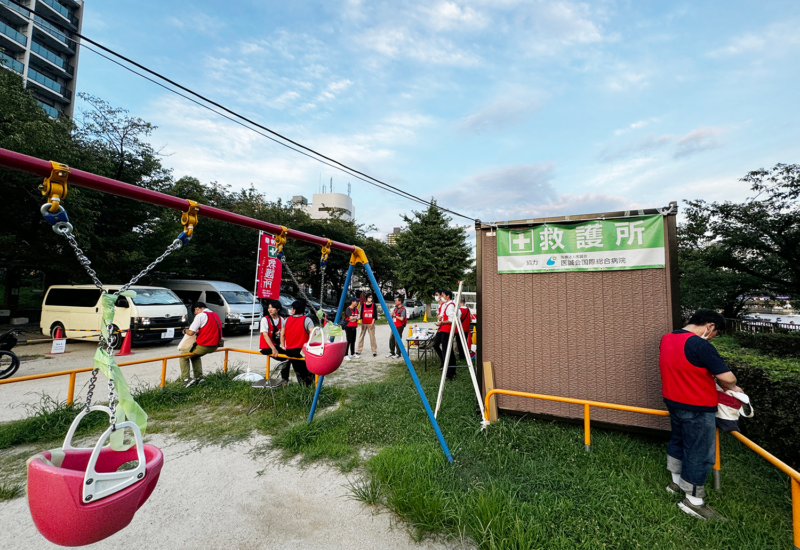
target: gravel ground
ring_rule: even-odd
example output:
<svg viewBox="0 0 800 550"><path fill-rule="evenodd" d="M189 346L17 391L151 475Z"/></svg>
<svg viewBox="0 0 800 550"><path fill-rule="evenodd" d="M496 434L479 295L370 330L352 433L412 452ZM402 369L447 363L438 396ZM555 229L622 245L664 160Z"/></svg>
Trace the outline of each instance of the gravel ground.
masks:
<svg viewBox="0 0 800 550"><path fill-rule="evenodd" d="M127 528L107 539L84 548L101 549L131 544L155 550L208 548L243 549L263 548L276 549L398 549L435 550L464 547L461 543L433 541L414 542L403 526L389 513L381 513L350 498L347 478L336 470L325 466L299 467L281 462L274 453L259 451L269 442L264 436L221 448L217 446L200 447L189 441L182 441L156 434L148 439L164 451L165 461L159 482L154 492ZM36 530L29 514L26 497L0 503L3 528L0 537L0 548L33 550L59 548L44 539Z"/></svg>
<svg viewBox="0 0 800 550"><path fill-rule="evenodd" d="M53 356L44 355L51 349L49 343L18 346L13 351L23 359L15 377L90 367L98 343L78 340L68 340L66 354ZM69 376L61 376L9 384L0 384L0 422L29 417L29 407L40 402L43 394L60 401L66 400ZM368 335L365 340L365 349L361 359L345 362L339 370L325 378L325 384L348 385L374 379L382 374L381 366L398 360L387 359L390 330L388 325L377 325L376 332L378 355L375 359L371 356ZM143 384L158 385L161 373L161 361L122 367L127 381L131 387ZM133 348L134 355L118 358L119 363L177 354L177 339L172 344ZM265 357L246 354L230 353L229 365L246 368L248 360L252 370L264 375L266 368ZM76 375L75 400L80 401L85 398L85 392L90 376L89 372ZM250 349L250 334L226 338L226 347ZM221 368L223 361L223 352L204 357L203 364L206 372ZM175 380L180 376L179 359L170 359L167 364L167 381ZM421 326L434 327L433 323L417 323ZM257 337L253 337L253 349L257 349ZM100 375L103 386L105 379Z"/></svg>

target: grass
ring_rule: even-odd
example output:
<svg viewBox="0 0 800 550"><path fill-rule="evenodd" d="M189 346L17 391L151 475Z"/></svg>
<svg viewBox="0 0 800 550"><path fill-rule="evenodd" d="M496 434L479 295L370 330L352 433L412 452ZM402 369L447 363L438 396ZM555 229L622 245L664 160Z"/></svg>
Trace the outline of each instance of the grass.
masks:
<svg viewBox="0 0 800 550"><path fill-rule="evenodd" d="M726 523L696 521L676 509L677 498L666 493L665 440L594 428L592 453L584 452L582 427L506 416L481 432L471 383L463 368L454 382L447 385L439 421L456 462L447 463L404 366L389 366L385 379L344 389L324 386L318 416L312 424L305 423L312 391L295 385L278 392L278 407L290 406L277 418L270 403L250 417L243 415L255 392L247 384L232 381L234 372L209 375L207 384L186 390L177 384L137 390L137 398L150 416L149 432L168 432L209 443L224 444L250 437L254 431L272 435L272 445L283 450L286 457L301 455L305 462L326 461L351 474L351 495L366 504L389 509L404 520L415 540L437 535L456 541L470 539L482 549L551 548L559 549L644 548L720 550L730 548L764 549L787 548L791 543L789 479L729 436L722 435L722 495L710 491L709 502L732 520ZM0 424L0 471L5 472L32 453L21 448L60 440L76 410L48 403L35 418ZM435 396L439 380L438 368L424 374L420 366L418 373L429 399ZM8 495L20 481L2 476L0 488ZM101 429L103 422L85 427L86 435Z"/></svg>
<svg viewBox="0 0 800 550"><path fill-rule="evenodd" d="M794 376L800 376L800 357L778 357L765 354L757 350L743 347L737 343L732 336L726 335L711 340L724 359L759 367L764 369L770 373L773 378L779 378L787 375Z"/></svg>

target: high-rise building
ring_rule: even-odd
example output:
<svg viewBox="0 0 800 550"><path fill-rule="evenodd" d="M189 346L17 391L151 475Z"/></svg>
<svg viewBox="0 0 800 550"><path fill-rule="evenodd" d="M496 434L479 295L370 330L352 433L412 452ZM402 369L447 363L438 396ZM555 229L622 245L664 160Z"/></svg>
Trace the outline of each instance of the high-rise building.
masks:
<svg viewBox="0 0 800 550"><path fill-rule="evenodd" d="M37 101L50 116L55 118L61 113L72 118L79 52L72 32L81 32L84 1L80 0L17 0L20 4L27 5L33 14L9 0L0 0L0 65L21 75L27 88L31 90ZM58 22L57 26L48 21Z"/></svg>
<svg viewBox="0 0 800 550"><path fill-rule="evenodd" d="M348 195L340 193L316 193L312 195L312 204L308 204L308 200L302 196L294 196L292 199L293 206L307 212L312 219L326 219L331 218L334 213L339 215L343 219L347 221L351 221L355 219L355 213L352 198Z"/></svg>
<svg viewBox="0 0 800 550"><path fill-rule="evenodd" d="M398 236L402 231L400 227L395 227L392 233L387 234L387 244L392 245L396 244L396 240Z"/></svg>

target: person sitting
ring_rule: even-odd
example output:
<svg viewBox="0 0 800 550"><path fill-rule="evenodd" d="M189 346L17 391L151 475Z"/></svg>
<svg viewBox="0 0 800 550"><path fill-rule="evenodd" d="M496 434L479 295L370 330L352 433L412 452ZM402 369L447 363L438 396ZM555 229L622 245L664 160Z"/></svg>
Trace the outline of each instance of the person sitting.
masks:
<svg viewBox="0 0 800 550"><path fill-rule="evenodd" d="M259 345L260 351L263 355L270 355L276 358L278 354L283 354L284 350L280 346L280 333L286 320L280 317L281 303L277 300L270 300L268 303L268 315L263 316L260 323L260 341ZM286 378L288 379L288 365Z"/></svg>
<svg viewBox="0 0 800 550"><path fill-rule="evenodd" d="M292 303L289 316L286 320L280 337L281 345L286 355L293 358L290 362L299 384L310 386L314 384L314 375L309 372L302 357L302 347L309 339L309 335L313 327L313 322L305 314L305 302L297 300ZM283 384L288 386L289 378L289 371L287 367L282 373Z"/></svg>
<svg viewBox="0 0 800 550"><path fill-rule="evenodd" d="M196 334L196 341L192 348L193 357L180 357L181 374L185 387L190 387L195 384L204 382L201 357L205 355L216 351L222 338L222 323L217 313L206 308L206 304L202 302L195 302L194 307L195 318L188 329L184 329L183 333L190 336ZM190 378L189 365L190 359L195 378Z"/></svg>

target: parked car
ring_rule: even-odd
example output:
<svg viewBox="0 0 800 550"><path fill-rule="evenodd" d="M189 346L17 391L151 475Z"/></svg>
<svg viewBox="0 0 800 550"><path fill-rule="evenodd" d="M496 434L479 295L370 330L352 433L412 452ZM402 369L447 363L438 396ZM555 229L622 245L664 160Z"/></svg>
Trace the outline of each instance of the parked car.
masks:
<svg viewBox="0 0 800 550"><path fill-rule="evenodd" d="M406 300L404 305L407 311L407 315L409 319L413 319L422 316L424 313L424 305L421 304L421 302L414 300L410 299Z"/></svg>
<svg viewBox="0 0 800 550"><path fill-rule="evenodd" d="M263 309L260 302L254 298L253 294L239 285L233 283L218 281L192 280L161 280L162 285L174 291L192 313L192 304L199 301L204 302L208 308L218 314L223 321L225 331L231 333L245 331L251 328L258 330L260 320L263 315Z"/></svg>
<svg viewBox="0 0 800 550"><path fill-rule="evenodd" d="M133 299L121 295L117 300L113 326L120 331L132 330L132 342L139 343L159 341L168 342L181 336L181 329L188 326L188 311L178 296L167 288L142 286L133 286L129 288L137 293ZM43 301L40 327L42 334L54 337L58 328L68 337L98 341L102 320L101 291L92 285L54 285L48 289ZM112 343L120 348L122 341L118 332L112 335ZM105 288L112 293L118 290L121 285L110 285ZM97 331L99 335L87 337L92 331Z"/></svg>

